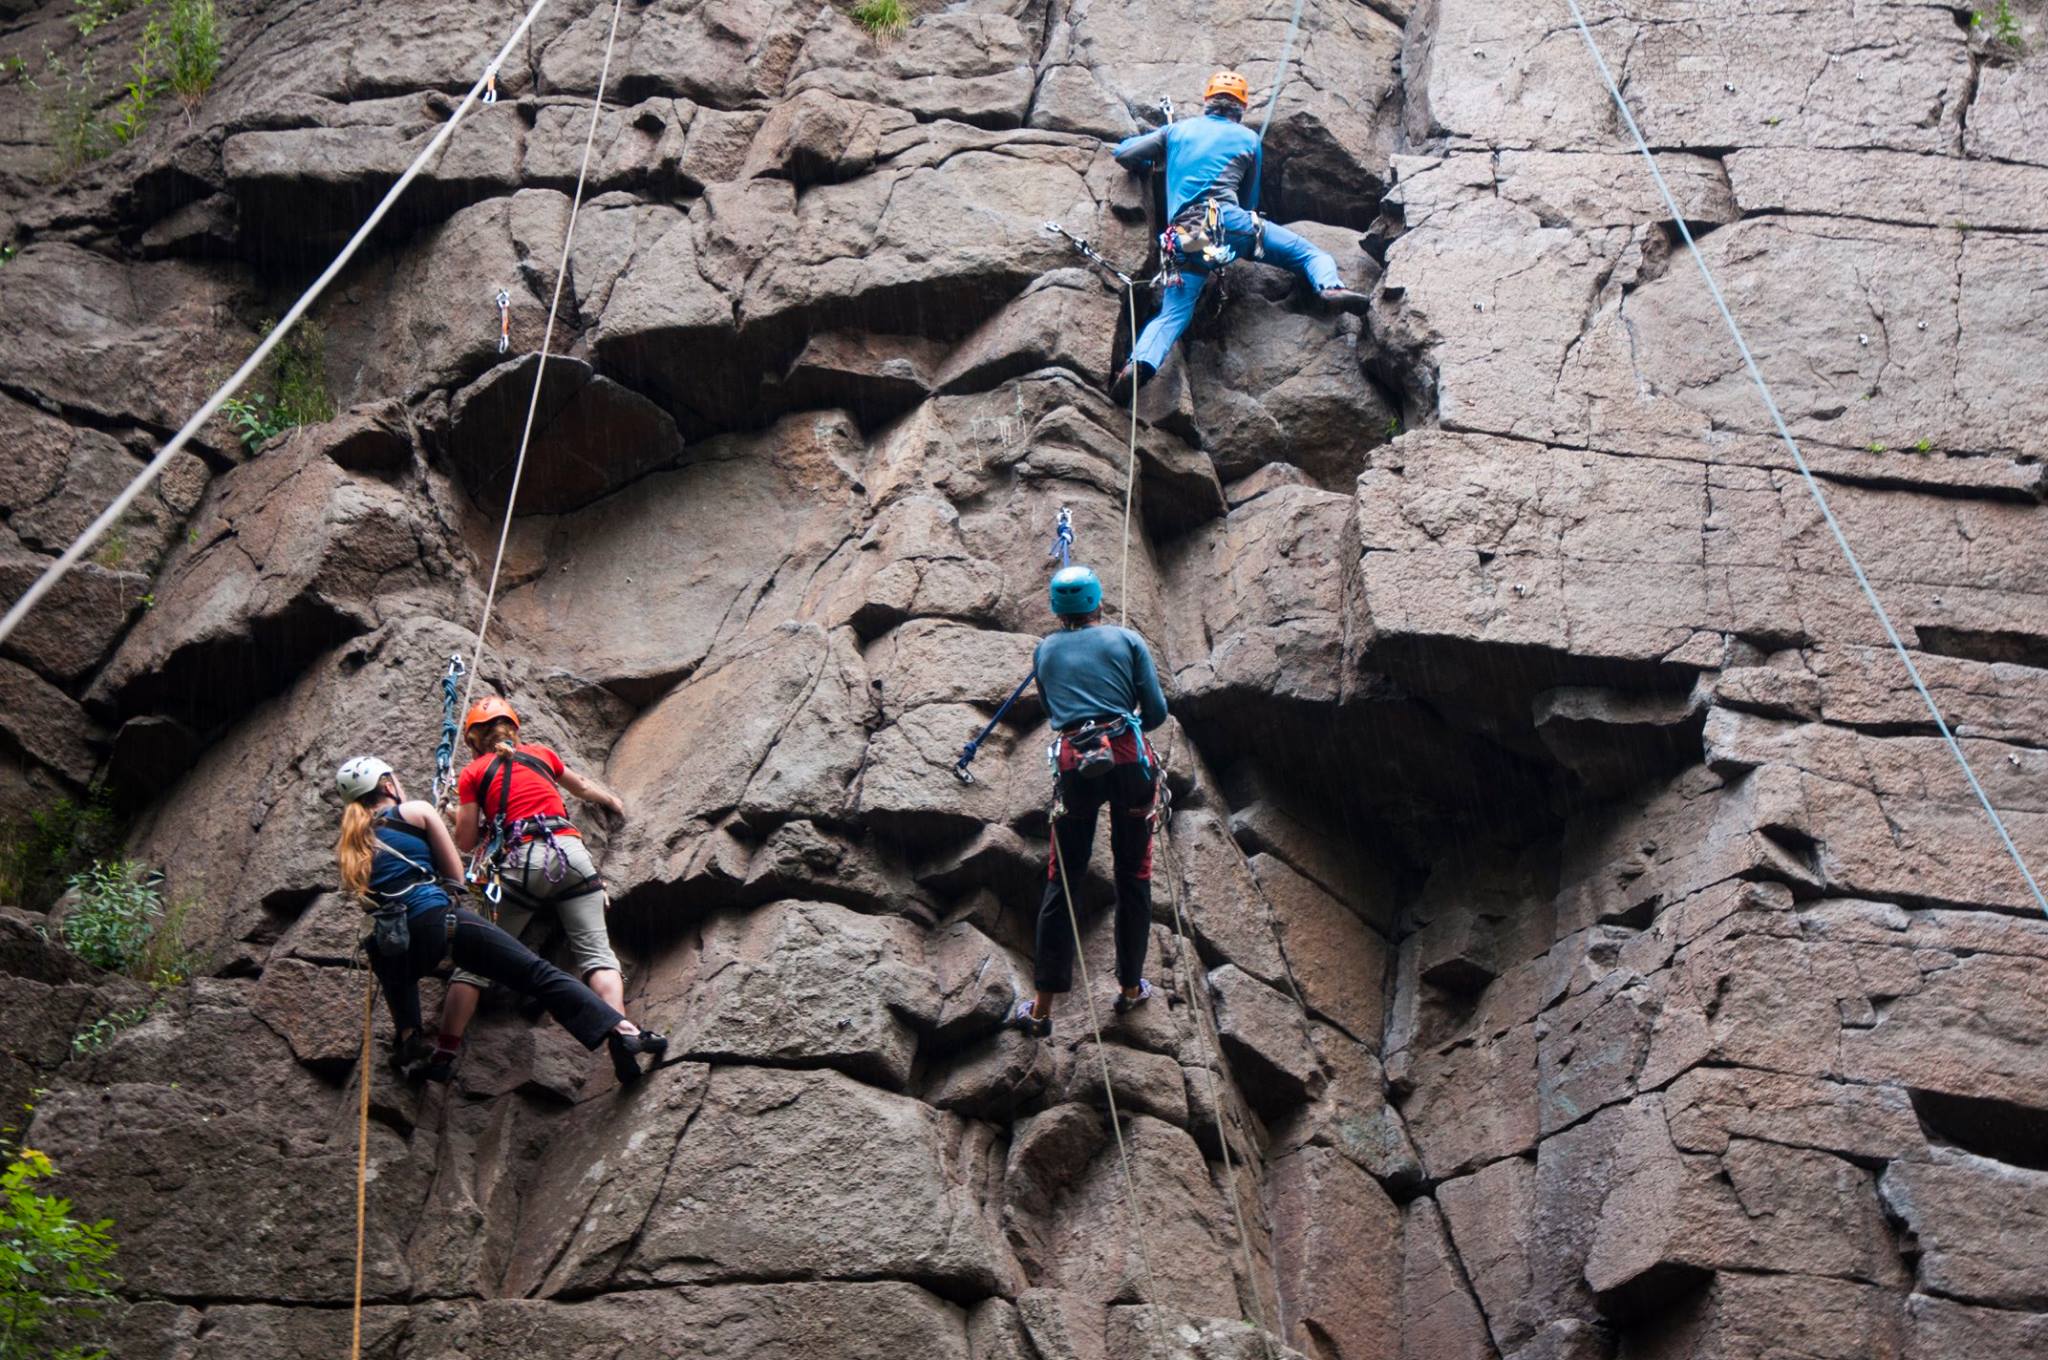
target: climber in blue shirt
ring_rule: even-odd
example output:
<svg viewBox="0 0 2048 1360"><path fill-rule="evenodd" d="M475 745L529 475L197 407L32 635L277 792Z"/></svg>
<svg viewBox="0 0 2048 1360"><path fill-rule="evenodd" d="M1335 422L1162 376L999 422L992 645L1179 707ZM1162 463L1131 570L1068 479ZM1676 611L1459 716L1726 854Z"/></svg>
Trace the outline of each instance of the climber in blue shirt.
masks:
<svg viewBox="0 0 2048 1360"><path fill-rule="evenodd" d="M1180 244L1178 273L1170 267L1160 309L1144 329L1110 389L1118 401L1128 400L1134 379L1140 387L1156 373L1191 320L1210 270L1239 256L1251 256L1290 268L1305 276L1328 306L1362 314L1370 298L1343 285L1331 256L1296 233L1263 220L1239 202L1239 190L1256 165L1260 139L1242 124L1250 93L1246 79L1232 70L1213 74L1204 90L1205 112L1201 118L1178 121L1118 143L1112 154L1127 169L1143 173L1164 158L1169 230Z"/></svg>
<svg viewBox="0 0 2048 1360"><path fill-rule="evenodd" d="M1151 928L1151 846L1158 765L1142 733L1166 721L1167 706L1151 653L1142 637L1127 628L1101 625L1102 584L1091 568L1070 565L1053 576L1049 591L1051 607L1063 627L1041 641L1034 655L1035 676L1052 726L1057 732L1058 798L1047 877L1037 921L1034 970L1036 997L1020 1001L1012 1018L1018 1028L1042 1038L1050 1034L1053 998L1071 988L1077 913L1070 918L1067 894L1080 888L1091 853L1098 812L1109 805L1115 888L1116 1013L1122 1014L1150 999L1154 990L1142 974Z"/></svg>

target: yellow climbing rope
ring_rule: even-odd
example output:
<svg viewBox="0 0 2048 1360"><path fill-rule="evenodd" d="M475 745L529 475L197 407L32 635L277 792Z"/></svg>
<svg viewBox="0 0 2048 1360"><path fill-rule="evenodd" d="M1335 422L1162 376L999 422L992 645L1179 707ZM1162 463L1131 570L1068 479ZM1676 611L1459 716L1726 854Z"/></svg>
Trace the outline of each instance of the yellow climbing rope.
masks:
<svg viewBox="0 0 2048 1360"><path fill-rule="evenodd" d="M360 1088L356 1180L356 1225L354 1282L352 1308L351 1360L361 1360L362 1307L365 1266L367 1164L367 1152L373 1061L374 1005L376 986L375 974L366 969L363 1014L363 1032L358 1067Z"/></svg>

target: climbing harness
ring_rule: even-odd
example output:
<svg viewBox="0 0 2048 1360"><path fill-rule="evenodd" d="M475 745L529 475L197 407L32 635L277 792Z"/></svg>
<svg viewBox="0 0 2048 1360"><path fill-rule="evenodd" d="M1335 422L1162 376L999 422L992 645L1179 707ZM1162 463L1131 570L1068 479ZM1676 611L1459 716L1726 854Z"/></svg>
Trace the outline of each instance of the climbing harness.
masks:
<svg viewBox="0 0 2048 1360"><path fill-rule="evenodd" d="M517 846L537 842L541 845L543 879L561 896L574 896L603 885L601 873L593 872L560 889L572 867L555 834L573 826L567 818L552 816L513 818L509 814L513 765L517 765L540 775L552 786L557 782L552 770L545 762L520 751L500 752L482 776L478 793L479 816L483 817L479 845L464 877L469 884L482 887L484 898L496 908L509 890L517 905L528 906L535 904L530 894L506 883L503 872L507 855ZM492 780L498 780L499 812L488 813Z"/></svg>
<svg viewBox="0 0 2048 1360"><path fill-rule="evenodd" d="M502 355L508 352L510 346L509 329L509 312L511 297L509 291L501 288L495 295L495 302L499 311L500 331L497 348L497 352Z"/></svg>
<svg viewBox="0 0 2048 1360"><path fill-rule="evenodd" d="M469 689L473 693L476 676L482 667L483 647L498 588L511 525L533 432L565 281L568 274L595 139L603 114L605 94L624 0L615 0L578 174L572 198L526 416L515 461L486 594L473 645ZM464 694L465 708L471 694Z"/></svg>
<svg viewBox="0 0 2048 1360"><path fill-rule="evenodd" d="M1228 243L1228 234L1222 220L1222 203L1213 196L1204 201L1199 218L1181 221L1168 226L1159 236L1161 268L1153 283L1163 287L1176 287L1181 284L1184 270L1190 268L1219 279L1224 268L1241 257ZM1248 212L1253 221L1252 260L1263 260L1264 217L1256 212Z"/></svg>
<svg viewBox="0 0 2048 1360"><path fill-rule="evenodd" d="M424 167L438 157L455 130L552 0L536 0L456 109L387 192L335 258L279 320L252 353L99 515L0 618L0 642L12 634L29 612L122 517L144 490L155 482L200 431L263 365L369 238Z"/></svg>
<svg viewBox="0 0 2048 1360"><path fill-rule="evenodd" d="M461 682L467 673L462 654L458 652L450 655L448 667L441 681L443 712L441 732L435 751L435 772L433 784L433 803L442 807L446 795L454 786L453 756L459 735L458 719Z"/></svg>
<svg viewBox="0 0 2048 1360"><path fill-rule="evenodd" d="M1932 717L1940 735L2040 909L2048 915L2048 899L1981 784L1858 560L1788 425L1676 201L1576 1L1565 1L1608 93L1646 164L1661 198L1688 249L1775 426L1822 517L1887 638Z"/></svg>

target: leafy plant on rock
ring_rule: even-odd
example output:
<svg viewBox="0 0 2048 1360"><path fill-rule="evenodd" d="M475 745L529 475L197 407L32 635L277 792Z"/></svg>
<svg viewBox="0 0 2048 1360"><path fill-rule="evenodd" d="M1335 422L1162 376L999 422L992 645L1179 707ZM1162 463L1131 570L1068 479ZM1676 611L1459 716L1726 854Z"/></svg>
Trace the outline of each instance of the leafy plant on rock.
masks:
<svg viewBox="0 0 2048 1360"><path fill-rule="evenodd" d="M213 0L170 0L162 34L169 86L189 111L200 103L212 87L221 65L222 48L220 27Z"/></svg>
<svg viewBox="0 0 2048 1360"><path fill-rule="evenodd" d="M109 971L128 972L141 963L162 912L162 898L142 865L123 859L98 861L72 878L70 885L79 899L60 927L62 943L85 961Z"/></svg>
<svg viewBox="0 0 2048 1360"><path fill-rule="evenodd" d="M76 1217L68 1199L38 1193L34 1183L57 1175L57 1169L48 1156L34 1148L16 1148L0 1176L0 1360L102 1360L107 1352L76 1345L52 1350L49 1336L56 1323L91 1321L120 1279L109 1267L118 1249L111 1235L112 1219L86 1222Z"/></svg>
<svg viewBox="0 0 2048 1360"><path fill-rule="evenodd" d="M264 369L263 387L223 403L222 413L250 453L292 428L333 419L336 407L326 385L325 334L316 323L305 319L274 350ZM266 337L273 331L275 322L265 322L261 334Z"/></svg>
<svg viewBox="0 0 2048 1360"><path fill-rule="evenodd" d="M74 1055L82 1056L98 1051L122 1031L142 1022L150 1013L148 1007L138 1007L112 1013L93 1022L73 1036L71 1046Z"/></svg>

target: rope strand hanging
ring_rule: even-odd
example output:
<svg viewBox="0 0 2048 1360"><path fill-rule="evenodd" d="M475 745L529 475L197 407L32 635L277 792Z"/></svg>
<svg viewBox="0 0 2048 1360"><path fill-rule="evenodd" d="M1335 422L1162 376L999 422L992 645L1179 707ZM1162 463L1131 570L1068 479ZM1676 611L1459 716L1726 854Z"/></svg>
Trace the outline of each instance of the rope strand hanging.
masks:
<svg viewBox="0 0 2048 1360"><path fill-rule="evenodd" d="M496 74L552 0L537 0L441 128L401 175L330 264L293 304L236 372L228 378L112 502L0 618L0 643L13 633L32 608L71 571L100 538L111 529L146 488L155 482L198 433L261 367L364 244L426 164L440 154L457 127L489 86L494 86Z"/></svg>
<svg viewBox="0 0 2048 1360"><path fill-rule="evenodd" d="M562 294L570 265L577 225L615 48L623 0L614 0L606 44L591 110L591 116L572 199L528 407L515 460L484 602L471 651L471 661L462 707L467 710L483 665L484 641L495 602L512 521L536 419L539 399L551 348Z"/></svg>
<svg viewBox="0 0 2048 1360"><path fill-rule="evenodd" d="M2041 912L2048 916L2048 899L1987 794L1876 593L1785 420L1713 274L1580 9L1577 0L1565 1L1607 92L1646 165L1672 222L1677 228L1730 335L1774 425L1821 516L1886 637L1933 720L1942 739Z"/></svg>

